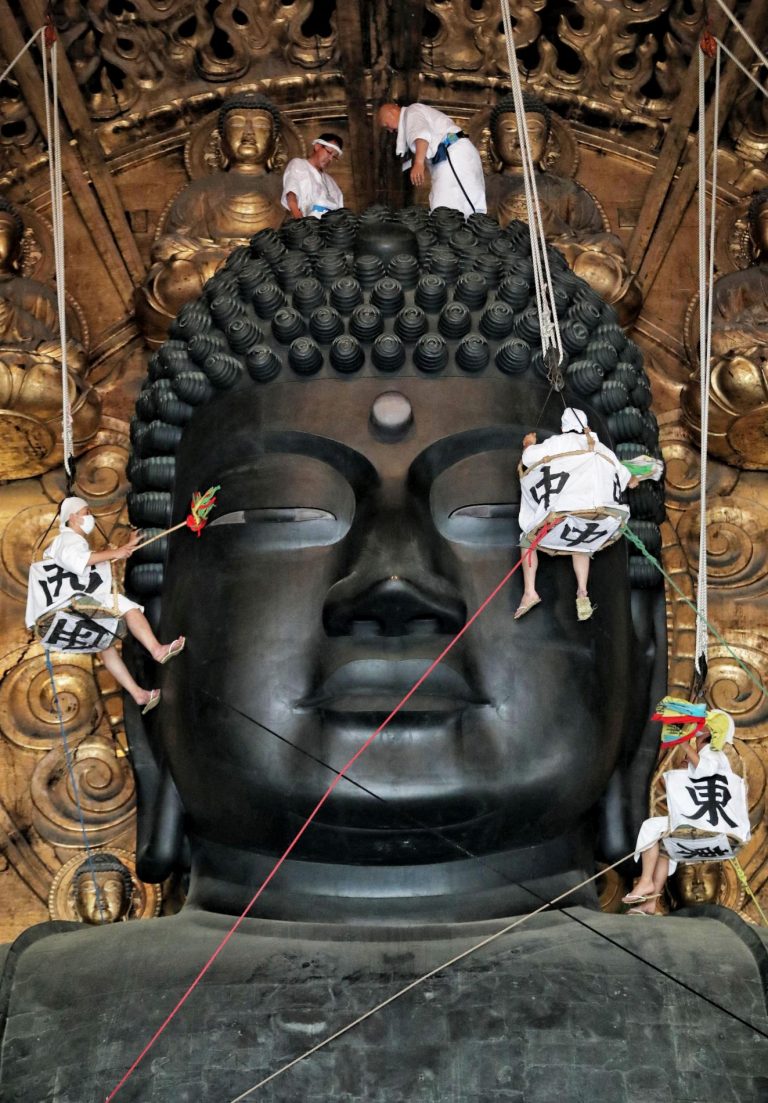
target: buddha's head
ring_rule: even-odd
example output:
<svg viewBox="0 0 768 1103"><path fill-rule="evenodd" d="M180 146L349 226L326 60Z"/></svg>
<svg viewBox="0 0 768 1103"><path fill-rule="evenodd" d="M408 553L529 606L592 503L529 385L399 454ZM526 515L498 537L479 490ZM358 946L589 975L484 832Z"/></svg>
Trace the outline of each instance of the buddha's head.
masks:
<svg viewBox="0 0 768 1103"><path fill-rule="evenodd" d="M24 228L23 222L15 206L9 201L0 196L0 273L8 273L17 271Z"/></svg>
<svg viewBox="0 0 768 1103"><path fill-rule="evenodd" d="M720 863L700 862L698 863L684 863L679 866L676 872L677 889L684 905L696 905L717 903L720 884Z"/></svg>
<svg viewBox="0 0 768 1103"><path fill-rule="evenodd" d="M498 102L491 111L490 124L492 141L498 157L503 165L516 168L521 168L522 158L519 139L518 126L513 97L509 95ZM532 159L535 165L542 166L551 129L551 111L544 101L529 93L523 93L523 100Z"/></svg>
<svg viewBox="0 0 768 1103"><path fill-rule="evenodd" d="M751 238L755 259L759 263L768 263L768 187L753 194L749 205L748 218Z"/></svg>
<svg viewBox="0 0 768 1103"><path fill-rule="evenodd" d="M224 101L219 111L217 126L223 152L229 166L240 171L264 171L274 148L281 126L279 113L273 104L264 96L254 93L233 96Z"/></svg>
<svg viewBox="0 0 768 1103"><path fill-rule="evenodd" d="M525 256L525 232L519 223L502 232L493 221L480 216L462 230L462 246L476 236L478 267L457 280L458 258L439 253L448 280L424 274L414 256L397 255L369 292L349 275L333 280L349 261L332 244L354 226L353 215L328 216L321 223L326 249L317 254L315 272L297 281L285 268L281 236L266 230L229 258L200 301L183 308L169 341L153 358L132 429L134 523L162 527L186 515L191 493L220 484L216 513L198 540L186 532L171 538L166 559L162 541L131 560L131 584L150 603L162 596L162 639L183 633L189 642L183 657L164 668L163 697L150 742L161 746L186 818L193 851L192 899L225 911L239 907L238 883L251 887L281 852L339 770L387 716L519 558L518 465L522 438L540 419L539 434L559 430L560 400L548 387L530 306L530 261ZM521 588L519 571L342 780L304 837L273 891L263 896L265 913L356 916L486 914L530 906L530 896L514 901L508 880L562 875L587 864L598 805L621 765L636 766L654 650L651 609L657 592L639 587L654 580L621 543L595 557L589 586L599 614L587 625L577 623L570 563L558 557L540 567L542 606L524 620L513 622ZM610 309L552 255L565 335L583 345L567 376L579 391L565 391L605 441L615 430L625 456L656 447L639 350L623 336ZM657 550L659 503L653 490L634 523ZM363 255L353 263L360 280L370 288L380 261ZM625 395L626 409L605 419L602 391Z"/></svg>
<svg viewBox="0 0 768 1103"><path fill-rule="evenodd" d="M83 862L74 875L73 884L76 911L84 922L93 925L116 923L129 914L134 891L134 887L130 871L116 856L108 852L99 851Z"/></svg>

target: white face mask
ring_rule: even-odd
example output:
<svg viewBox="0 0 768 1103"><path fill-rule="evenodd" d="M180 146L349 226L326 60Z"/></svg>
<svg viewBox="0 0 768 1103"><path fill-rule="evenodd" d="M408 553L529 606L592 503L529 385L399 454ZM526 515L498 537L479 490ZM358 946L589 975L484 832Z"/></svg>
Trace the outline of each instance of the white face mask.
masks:
<svg viewBox="0 0 768 1103"><path fill-rule="evenodd" d="M82 518L81 523L82 530L86 535L91 533L93 531L95 524L95 520L93 516L89 514Z"/></svg>

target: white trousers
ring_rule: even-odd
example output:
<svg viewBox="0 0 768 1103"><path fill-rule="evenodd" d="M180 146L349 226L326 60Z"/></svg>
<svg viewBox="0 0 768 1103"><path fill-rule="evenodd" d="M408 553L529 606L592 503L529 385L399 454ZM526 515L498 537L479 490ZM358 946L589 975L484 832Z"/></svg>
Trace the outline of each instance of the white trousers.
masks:
<svg viewBox="0 0 768 1103"><path fill-rule="evenodd" d="M472 207L478 212L487 213L484 175L480 156L477 150L469 139L464 138L452 143L448 148L448 153L451 163L446 160L431 168L431 189L429 199L430 211L442 206L458 210L466 217L473 213ZM472 205L467 201L457 180L457 175Z"/></svg>

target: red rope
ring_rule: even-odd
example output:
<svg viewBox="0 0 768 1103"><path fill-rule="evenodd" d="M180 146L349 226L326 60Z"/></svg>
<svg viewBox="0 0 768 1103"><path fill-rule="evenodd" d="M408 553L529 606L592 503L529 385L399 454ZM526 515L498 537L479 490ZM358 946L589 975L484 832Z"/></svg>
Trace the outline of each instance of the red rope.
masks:
<svg viewBox="0 0 768 1103"><path fill-rule="evenodd" d="M181 997L138 1055L121 1079L106 1098L105 1103L111 1102L182 1007L249 913L266 888L275 876L346 773L402 708L467 631L502 589L524 561L522 555L518 560L444 649L415 683L381 724L364 742L333 779L303 824L244 909ZM547 522L531 542L528 552L532 551L549 531L561 523L561 518L553 522Z"/></svg>

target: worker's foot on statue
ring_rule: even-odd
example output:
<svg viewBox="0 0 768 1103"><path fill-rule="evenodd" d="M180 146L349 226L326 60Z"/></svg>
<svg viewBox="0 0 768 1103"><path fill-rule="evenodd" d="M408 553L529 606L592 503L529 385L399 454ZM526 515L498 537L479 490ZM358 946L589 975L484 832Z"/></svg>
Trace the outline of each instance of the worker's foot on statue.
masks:
<svg viewBox="0 0 768 1103"><path fill-rule="evenodd" d="M536 594L529 596L524 594L518 607L514 615L515 620L519 619L541 602L540 597Z"/></svg>
<svg viewBox="0 0 768 1103"><path fill-rule="evenodd" d="M622 903L626 904L635 905L644 904L649 901L658 899L662 894L656 891L652 884L649 886L644 886L642 882L638 882L631 891L622 897Z"/></svg>
<svg viewBox="0 0 768 1103"><path fill-rule="evenodd" d="M184 636L180 636L169 644L161 646L154 657L160 664L164 664L182 652L186 641Z"/></svg>
<svg viewBox="0 0 768 1103"><path fill-rule="evenodd" d="M577 596L576 601L577 619L580 621L585 621L591 618L595 608L592 604L588 596Z"/></svg>
<svg viewBox="0 0 768 1103"><path fill-rule="evenodd" d="M146 691L145 699L137 701L137 704L142 705L142 714L146 714L154 709L159 704L161 693L159 689L155 689L150 691Z"/></svg>

